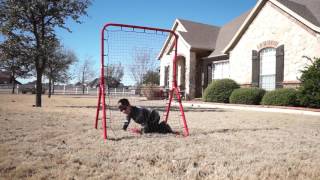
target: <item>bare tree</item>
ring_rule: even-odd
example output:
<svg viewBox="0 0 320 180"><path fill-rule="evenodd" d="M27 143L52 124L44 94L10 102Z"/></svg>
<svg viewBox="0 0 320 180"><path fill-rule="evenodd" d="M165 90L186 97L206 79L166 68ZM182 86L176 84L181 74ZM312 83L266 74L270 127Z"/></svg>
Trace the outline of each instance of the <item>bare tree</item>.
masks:
<svg viewBox="0 0 320 180"><path fill-rule="evenodd" d="M96 76L95 70L93 69L92 68L92 59L89 57L87 57L83 62L78 65L78 78L80 83L82 87L82 91L84 95L85 91L85 88L90 81L91 80Z"/></svg>
<svg viewBox="0 0 320 180"><path fill-rule="evenodd" d="M49 80L49 86L48 97L50 98L53 93L54 95L54 85L56 82L60 82L64 83L70 79L71 77L69 71L70 65L77 61L77 58L73 51L62 49L64 48L58 44L60 43L55 43L52 48L51 55L48 59L48 65L45 73Z"/></svg>
<svg viewBox="0 0 320 180"><path fill-rule="evenodd" d="M159 69L155 70L157 71L147 71L145 75L143 77L143 84L155 85L159 85L160 83L160 76Z"/></svg>
<svg viewBox="0 0 320 180"><path fill-rule="evenodd" d="M115 88L119 86L123 77L124 73L124 69L120 62L119 64L115 64L109 65L106 67L105 66L106 78L105 76L106 83L108 87L112 87Z"/></svg>
<svg viewBox="0 0 320 180"><path fill-rule="evenodd" d="M148 73L146 72L151 72L155 71L156 67L156 65L155 60L151 58L152 49L147 50L143 49L144 50L136 48L134 51L135 52L134 57L134 62L132 66L131 65L130 70L134 79L135 80L137 85L139 86L143 84L144 76Z"/></svg>

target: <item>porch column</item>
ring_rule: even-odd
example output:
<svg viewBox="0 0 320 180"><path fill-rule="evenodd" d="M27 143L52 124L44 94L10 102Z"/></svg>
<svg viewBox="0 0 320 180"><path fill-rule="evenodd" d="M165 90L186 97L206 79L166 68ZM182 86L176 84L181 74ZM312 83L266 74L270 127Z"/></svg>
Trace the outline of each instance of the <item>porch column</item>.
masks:
<svg viewBox="0 0 320 180"><path fill-rule="evenodd" d="M186 87L186 97L187 99L191 99L195 98L196 86L196 53L192 52L190 52L189 56L186 57L186 83L185 81Z"/></svg>

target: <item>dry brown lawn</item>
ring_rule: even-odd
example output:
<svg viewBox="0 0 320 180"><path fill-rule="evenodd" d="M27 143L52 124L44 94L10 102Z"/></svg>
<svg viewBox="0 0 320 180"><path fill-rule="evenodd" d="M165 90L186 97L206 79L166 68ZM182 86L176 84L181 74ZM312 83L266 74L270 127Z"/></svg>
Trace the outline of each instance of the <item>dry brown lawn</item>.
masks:
<svg viewBox="0 0 320 180"><path fill-rule="evenodd" d="M0 95L0 179L159 179L320 179L320 116L296 115L220 109L186 109L186 115L191 135L186 138L180 136L156 134L137 136L119 130L117 139L104 142L101 129L97 130L93 128L93 121L95 114L96 97L54 96L50 99L43 95L43 108L32 107L35 100L35 95Z"/></svg>

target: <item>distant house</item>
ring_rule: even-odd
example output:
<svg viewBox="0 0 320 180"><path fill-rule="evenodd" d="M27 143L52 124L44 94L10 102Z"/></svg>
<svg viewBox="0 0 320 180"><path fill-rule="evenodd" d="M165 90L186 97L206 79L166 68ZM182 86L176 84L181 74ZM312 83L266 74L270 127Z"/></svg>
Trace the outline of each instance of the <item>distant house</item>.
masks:
<svg viewBox="0 0 320 180"><path fill-rule="evenodd" d="M172 28L179 36L178 47L177 79L179 87L184 89L187 97L191 98L200 97L203 91L213 79L230 78L234 80L242 86L260 87L270 91L277 88L297 86L299 82L300 71L310 62L304 57L320 57L320 0L259 0L255 6L249 11L245 13L221 27L215 26L179 19L176 20ZM172 41L168 39L163 46L162 50L159 57L160 61L160 86L171 86L172 69L171 67L172 55L170 47Z"/></svg>
<svg viewBox="0 0 320 180"><path fill-rule="evenodd" d="M82 83L80 82L78 82L73 85L79 87L82 86Z"/></svg>
<svg viewBox="0 0 320 180"><path fill-rule="evenodd" d="M4 71L0 71L0 85L11 85L13 80L13 79L10 72ZM19 81L15 80L15 84L17 84L21 85L21 83Z"/></svg>

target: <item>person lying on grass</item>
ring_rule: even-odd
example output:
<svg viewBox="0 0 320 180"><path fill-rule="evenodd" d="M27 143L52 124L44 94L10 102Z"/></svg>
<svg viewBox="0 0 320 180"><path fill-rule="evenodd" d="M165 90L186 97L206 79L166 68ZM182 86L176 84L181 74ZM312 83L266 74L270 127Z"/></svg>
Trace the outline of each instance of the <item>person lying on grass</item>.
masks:
<svg viewBox="0 0 320 180"><path fill-rule="evenodd" d="M149 110L145 108L141 107L133 106L130 103L128 99L123 98L118 101L118 107L120 111L127 115L126 117L126 121L125 121L122 129L126 131L128 127L131 120L132 119L137 123L141 125L142 126L141 131L138 131L138 133L173 133L173 132L170 126L165 122L164 121L160 122L160 117L159 113L155 110Z"/></svg>

